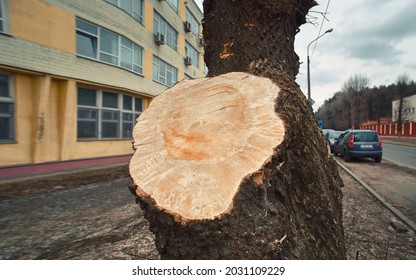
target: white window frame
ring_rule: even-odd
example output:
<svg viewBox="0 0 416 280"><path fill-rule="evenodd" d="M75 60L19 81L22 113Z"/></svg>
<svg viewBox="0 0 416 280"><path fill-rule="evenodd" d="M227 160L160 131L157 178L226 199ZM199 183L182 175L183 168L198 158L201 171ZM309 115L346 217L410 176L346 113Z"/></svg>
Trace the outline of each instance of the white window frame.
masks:
<svg viewBox="0 0 416 280"><path fill-rule="evenodd" d="M187 8L186 11L186 21L189 22L191 31L197 38L199 38L199 34L200 24L196 17L195 17L191 11Z"/></svg>
<svg viewBox="0 0 416 280"><path fill-rule="evenodd" d="M0 139L0 143L7 143L14 142L15 140L15 103L13 93L14 92L13 87L12 76L6 73L0 73L0 75L5 76L7 80L8 93L8 96L0 96L0 103L7 104L12 107L11 108L11 112L4 113L0 111L0 117L3 119L8 119L9 121L9 131L6 133L10 136L8 138ZM4 129L5 128L0 128L0 129Z"/></svg>
<svg viewBox="0 0 416 280"><path fill-rule="evenodd" d="M143 24L143 12L144 4L143 0L104 0L107 2L121 9L131 16L137 21L142 24ZM131 11L128 10L124 8L124 4L130 4L131 8Z"/></svg>
<svg viewBox="0 0 416 280"><path fill-rule="evenodd" d="M177 81L178 79L178 69L164 61L156 56L154 56L153 59L153 80L166 86L170 87L174 85Z"/></svg>
<svg viewBox="0 0 416 280"><path fill-rule="evenodd" d="M96 112L96 132L94 136L90 137L80 137L78 133L79 131L79 121L89 122L93 122L93 119L84 118L80 118L78 113L77 116L77 141L100 140L120 140L131 139L134 126L138 117L139 117L142 112L144 106L142 97L137 96L126 93L122 93L109 90L99 89L83 86L79 86L76 90L83 89L91 90L95 91L96 98L95 102L95 106L89 105L80 105L78 100L77 103L77 111L84 110L84 112ZM117 94L117 107L105 107L103 104L103 97L104 93ZM104 136L104 128L105 124L109 124L111 123L116 124L116 136ZM131 97L131 109L124 109L123 97L127 96ZM105 114L112 114L115 118L106 119L104 118ZM127 115L131 116L126 121L123 117ZM126 131L126 124L128 129ZM78 97L79 92L77 92Z"/></svg>
<svg viewBox="0 0 416 280"><path fill-rule="evenodd" d="M4 16L5 12L4 7L5 5L3 4L3 0L0 0L0 32L3 33L5 32L5 23Z"/></svg>
<svg viewBox="0 0 416 280"><path fill-rule="evenodd" d="M76 18L77 21L85 23L97 29L97 33L92 33L85 30L77 27L76 30L77 35L87 37L93 39L93 46L94 56L84 55L86 54L79 53L77 48L77 55L82 57L95 60L111 65L117 66L137 74L143 75L143 53L144 51L142 47L131 40L125 37L84 20L80 18ZM111 53L104 51L101 47L101 41L105 32L117 38L115 42L117 44L115 53ZM122 53L123 50L126 50L122 44L122 40L125 40L131 43L133 47L131 48L132 54L131 69L122 64L123 60ZM103 59L102 57L114 58L115 62L108 61Z"/></svg>
<svg viewBox="0 0 416 280"><path fill-rule="evenodd" d="M195 67L199 68L199 53L196 48L195 48L187 41L185 41L185 53L186 57L190 57L192 65L197 66Z"/></svg>
<svg viewBox="0 0 416 280"><path fill-rule="evenodd" d="M10 32L9 27L8 8L8 1L6 0L0 0L0 33L9 34Z"/></svg>
<svg viewBox="0 0 416 280"><path fill-rule="evenodd" d="M165 42L166 44L172 48L172 49L177 50L178 38L178 32L160 15L155 9L154 12L154 33L160 33L164 36Z"/></svg>
<svg viewBox="0 0 416 280"><path fill-rule="evenodd" d="M178 7L178 0L167 0L167 2L172 9L173 9L177 14L179 10Z"/></svg>

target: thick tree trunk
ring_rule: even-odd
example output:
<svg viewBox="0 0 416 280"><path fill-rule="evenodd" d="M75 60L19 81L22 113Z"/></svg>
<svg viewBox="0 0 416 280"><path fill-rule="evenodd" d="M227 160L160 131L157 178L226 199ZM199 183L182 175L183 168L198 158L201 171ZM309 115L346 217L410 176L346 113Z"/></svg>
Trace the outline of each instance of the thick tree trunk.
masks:
<svg viewBox="0 0 416 280"><path fill-rule="evenodd" d="M325 143L304 95L294 81L298 66L298 60L292 46L297 27L304 22L306 13L316 2L307 0L258 1L242 0L204 0L205 21L204 30L206 49L205 58L212 78L181 82L155 99L139 119L134 131L134 146L136 150L130 165L130 171L134 186L133 190L156 237L156 245L163 259L341 259L346 258L342 222L341 191L342 183L333 159L327 154Z"/></svg>
<svg viewBox="0 0 416 280"><path fill-rule="evenodd" d="M305 23L305 17L311 7L316 5L315 0L228 0L222 1L204 0L204 21L203 28L205 47L205 61L209 70L209 77L235 71L250 72L260 63L265 63L272 69L279 70L287 74L294 79L298 72L299 66L299 58L294 50L294 41L299 26Z"/></svg>

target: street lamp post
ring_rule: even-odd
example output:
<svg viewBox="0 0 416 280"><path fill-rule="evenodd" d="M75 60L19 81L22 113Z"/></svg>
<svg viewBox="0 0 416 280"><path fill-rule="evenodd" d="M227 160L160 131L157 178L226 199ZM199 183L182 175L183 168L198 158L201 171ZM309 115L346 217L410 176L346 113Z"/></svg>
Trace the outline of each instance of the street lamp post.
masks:
<svg viewBox="0 0 416 280"><path fill-rule="evenodd" d="M312 106L311 101L312 103L311 94L310 77L310 64L309 49L310 45L326 34L332 32L333 30L333 28L329 29L326 32L319 36L308 44L307 49L307 73L308 91L308 101L311 106Z"/></svg>

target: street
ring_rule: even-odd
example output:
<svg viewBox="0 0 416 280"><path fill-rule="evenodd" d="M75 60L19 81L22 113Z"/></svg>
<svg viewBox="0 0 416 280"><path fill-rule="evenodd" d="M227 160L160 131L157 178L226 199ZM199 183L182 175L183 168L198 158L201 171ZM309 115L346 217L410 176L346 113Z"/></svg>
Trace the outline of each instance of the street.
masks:
<svg viewBox="0 0 416 280"><path fill-rule="evenodd" d="M416 169L416 147L407 146L383 143L383 158L396 164L400 166L410 167L408 168Z"/></svg>

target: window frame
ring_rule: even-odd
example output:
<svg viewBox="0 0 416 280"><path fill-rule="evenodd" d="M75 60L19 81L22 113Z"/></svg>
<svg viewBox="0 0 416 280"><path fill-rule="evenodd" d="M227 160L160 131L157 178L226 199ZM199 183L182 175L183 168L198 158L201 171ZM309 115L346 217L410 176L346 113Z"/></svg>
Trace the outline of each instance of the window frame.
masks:
<svg viewBox="0 0 416 280"><path fill-rule="evenodd" d="M4 33L5 29L5 22L4 17L3 13L4 15L4 9L5 11L4 7L3 0L0 0L0 33Z"/></svg>
<svg viewBox="0 0 416 280"><path fill-rule="evenodd" d="M5 133L10 137L6 138L0 138L0 144L14 143L16 141L15 128L15 103L14 94L13 79L11 74L0 72L0 75L5 76L7 80L7 91L8 96L0 96L0 103L7 104L11 107L9 112L0 112L0 118L3 119L8 119L8 128L10 130Z"/></svg>
<svg viewBox="0 0 416 280"><path fill-rule="evenodd" d="M8 4L7 0L0 0L0 34L9 34L10 32L9 25Z"/></svg>
<svg viewBox="0 0 416 280"><path fill-rule="evenodd" d="M178 0L168 0L166 1L171 8L177 13L179 12L179 5Z"/></svg>
<svg viewBox="0 0 416 280"><path fill-rule="evenodd" d="M199 22L192 12L187 8L186 9L186 21L190 23L190 29L193 34L198 38L199 38L200 23Z"/></svg>
<svg viewBox="0 0 416 280"><path fill-rule="evenodd" d="M83 141L120 140L125 140L132 139L133 128L137 119L143 111L144 101L143 97L131 94L104 89L99 89L81 85L77 87L77 141ZM80 110L84 110L92 112L96 112L95 127L97 132L91 137L80 137L79 132L79 122L87 122L90 120L80 118L79 113ZM80 89L90 90L95 92L95 106L79 104L79 97ZM106 93L116 95L117 105L113 106L104 105L104 97ZM124 97L126 96L131 98L131 108L129 109L124 107ZM110 126L115 124L115 131L108 130L107 133L114 133L111 135L105 135L106 131L106 127ZM126 114L130 116L128 120L123 119ZM106 115L111 117L106 119ZM137 102L140 106L136 106Z"/></svg>
<svg viewBox="0 0 416 280"><path fill-rule="evenodd" d="M93 48L94 55L92 56L80 53L81 46L78 46L79 41L78 37L76 43L77 45L76 54L81 57L94 60L100 62L110 65L125 69L133 73L143 76L143 62L144 48L128 38L94 24L82 19L77 17L76 20L77 25L76 30L76 35L90 38L94 38L92 46ZM124 48L123 43L122 45L123 40L130 42L132 46L132 56L131 63L132 67L130 68L123 65L123 59L122 52ZM103 38L103 34L115 36L116 48L116 53L112 53L105 50L101 47L102 42ZM88 30L82 29L78 26L78 22L83 23L95 28L97 30L96 34L89 32ZM102 59L102 57L108 57L116 59L116 63ZM137 58L137 61L134 59Z"/></svg>
<svg viewBox="0 0 416 280"><path fill-rule="evenodd" d="M166 44L176 51L177 51L178 45L178 31L161 15L155 10L154 9L154 13L153 24L154 34L160 33L164 36L164 40L165 44Z"/></svg>
<svg viewBox="0 0 416 280"><path fill-rule="evenodd" d="M143 11L144 5L144 1L142 0L104 0L108 3L122 10L128 14L138 22L143 25L144 15ZM122 6L123 1L129 1L131 4L131 12L125 9L124 10L123 4ZM137 7L137 5L135 1L139 1L139 7Z"/></svg>
<svg viewBox="0 0 416 280"><path fill-rule="evenodd" d="M197 49L192 46L189 42L185 40L185 56L191 58L191 64L198 68L199 68L199 53Z"/></svg>
<svg viewBox="0 0 416 280"><path fill-rule="evenodd" d="M170 87L174 85L178 80L178 69L172 65L154 55L153 58L152 73L152 77L153 81L160 83L168 87ZM171 79L169 82L168 79L169 73L171 77ZM155 69L157 69L157 73L155 73Z"/></svg>

